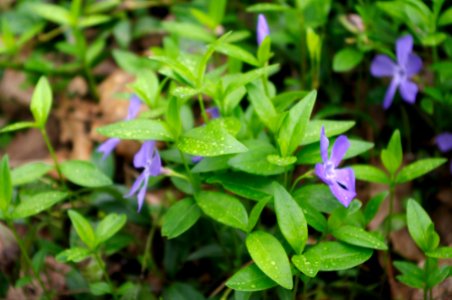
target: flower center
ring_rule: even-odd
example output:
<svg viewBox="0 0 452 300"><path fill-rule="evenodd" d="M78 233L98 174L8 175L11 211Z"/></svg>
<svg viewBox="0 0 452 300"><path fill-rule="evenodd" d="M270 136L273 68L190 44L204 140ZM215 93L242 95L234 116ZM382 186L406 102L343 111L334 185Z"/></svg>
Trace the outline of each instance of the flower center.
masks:
<svg viewBox="0 0 452 300"><path fill-rule="evenodd" d="M397 75L395 76L401 79L405 78L407 76L405 68L400 66L397 66L395 74Z"/></svg>
<svg viewBox="0 0 452 300"><path fill-rule="evenodd" d="M336 173L335 168L332 162L330 161L328 161L325 165L325 176L327 180L332 180L336 177Z"/></svg>

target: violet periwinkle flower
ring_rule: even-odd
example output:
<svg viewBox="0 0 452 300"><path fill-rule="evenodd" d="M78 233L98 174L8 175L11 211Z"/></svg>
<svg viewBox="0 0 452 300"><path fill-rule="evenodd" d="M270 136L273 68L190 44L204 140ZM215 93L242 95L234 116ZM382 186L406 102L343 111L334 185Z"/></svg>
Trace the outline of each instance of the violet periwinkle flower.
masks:
<svg viewBox="0 0 452 300"><path fill-rule="evenodd" d="M260 46L263 41L270 33L269 27L266 19L264 15L263 14L259 14L258 16L257 29L257 42Z"/></svg>
<svg viewBox="0 0 452 300"><path fill-rule="evenodd" d="M451 150L452 150L452 133L448 132L444 132L436 136L436 142L440 151L443 152L447 152ZM449 167L451 174L452 172L452 160Z"/></svg>
<svg viewBox="0 0 452 300"><path fill-rule="evenodd" d="M107 156L111 154L118 144L119 144L120 140L119 138L111 138L109 139L108 139L99 146L96 151L102 153L103 153L102 158L102 160L105 160ZM141 101L139 97L135 95L132 95L129 105L128 110L127 116L126 116L125 120L130 120L136 118L139 112L141 105Z"/></svg>
<svg viewBox="0 0 452 300"><path fill-rule="evenodd" d="M422 68L422 61L420 57L413 52L413 39L411 35L405 35L397 40L396 45L396 50L397 62L393 62L390 57L383 55L377 55L372 62L371 67L371 74L376 77L393 77L385 95L383 105L384 109L388 109L393 100L397 88L398 88L401 96L405 101L411 104L415 103L416 96L418 92L418 88L416 84L410 80L411 77L419 72Z"/></svg>
<svg viewBox="0 0 452 300"><path fill-rule="evenodd" d="M337 168L344 156L350 145L348 138L344 135L339 136L336 140L332 148L331 155L329 158L328 153L329 141L325 134L325 130L323 126L321 130L320 145L321 155L323 163L316 164L315 169L315 173L322 181L328 185L331 191L340 203L347 207L356 195L355 188L355 178L354 171L350 168L345 168L339 169Z"/></svg>
<svg viewBox="0 0 452 300"><path fill-rule="evenodd" d="M152 176L159 176L162 172L162 165L160 156L158 151L155 145L155 141L145 141L142 145L139 151L135 154L133 163L135 168L145 168L135 181L126 197L131 197L137 193L138 205L138 211L140 211L143 205L149 179Z"/></svg>

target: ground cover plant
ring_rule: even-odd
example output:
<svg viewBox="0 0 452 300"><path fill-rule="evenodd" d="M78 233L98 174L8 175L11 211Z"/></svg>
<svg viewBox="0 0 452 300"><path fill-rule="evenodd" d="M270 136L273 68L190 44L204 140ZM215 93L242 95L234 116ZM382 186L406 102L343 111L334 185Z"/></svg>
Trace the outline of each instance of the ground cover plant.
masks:
<svg viewBox="0 0 452 300"><path fill-rule="evenodd" d="M452 298L452 238L450 231L452 208L452 164L447 161L452 149L452 35L452 6L445 0L346 1L166 1L113 0L33 1L24 0L1 3L0 50L0 295L6 299L447 299Z"/></svg>

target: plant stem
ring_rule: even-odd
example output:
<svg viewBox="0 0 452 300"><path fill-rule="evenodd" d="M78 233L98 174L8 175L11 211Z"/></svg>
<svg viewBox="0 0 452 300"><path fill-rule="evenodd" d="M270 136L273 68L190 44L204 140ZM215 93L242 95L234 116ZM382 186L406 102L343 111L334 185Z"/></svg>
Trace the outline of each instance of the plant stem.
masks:
<svg viewBox="0 0 452 300"><path fill-rule="evenodd" d="M227 288L227 289L224 293L220 299L221 300L227 300L229 295L232 291L232 290L231 288Z"/></svg>
<svg viewBox="0 0 452 300"><path fill-rule="evenodd" d="M262 77L261 77L265 93L267 97L270 97L268 85L268 75L266 71ZM265 68L268 67L268 61L266 61L264 66Z"/></svg>
<svg viewBox="0 0 452 300"><path fill-rule="evenodd" d="M52 158L60 180L64 185L64 180L60 166L59 162L54 149L51 143L46 130L44 127L41 127L40 130L47 147Z"/></svg>
<svg viewBox="0 0 452 300"><path fill-rule="evenodd" d="M295 300L297 299L297 295L299 282L299 277L297 276L295 276L295 282L292 294L292 299Z"/></svg>
<svg viewBox="0 0 452 300"><path fill-rule="evenodd" d="M202 97L202 95L200 94L198 94L198 102L201 110L201 114L204 122L206 125L208 121L208 116L206 112L206 111Z"/></svg>
<svg viewBox="0 0 452 300"><path fill-rule="evenodd" d="M182 151L179 150L180 156L189 179L193 189L196 195L197 188L198 190L197 184L195 184L195 180L188 165L188 164Z"/></svg>
<svg viewBox="0 0 452 300"><path fill-rule="evenodd" d="M44 293L44 297L47 299L51 299L49 292L43 282L41 278L34 268L33 267L32 262L29 256L25 246L23 243L23 241L18 234L18 233L12 221L8 220L7 222L8 226L11 230L17 242L20 249L22 255L25 260L26 265L27 269L31 269L33 275L36 279L41 287Z"/></svg>
<svg viewBox="0 0 452 300"><path fill-rule="evenodd" d="M151 262L152 266L152 270L155 274L161 276L160 272L156 266L156 264L152 254L151 255L152 251L151 247L152 243L156 230L157 226L155 225L159 223L159 221L160 213L159 213L156 220L152 222L151 226L146 242L141 269L141 275L142 279L144 277L144 273L147 267L147 263L148 259Z"/></svg>
<svg viewBox="0 0 452 300"><path fill-rule="evenodd" d="M106 267L103 261L98 252L94 252L94 257L97 263L101 269L105 279L110 287L111 291L112 294L114 299L117 299L114 286L112 282L106 269Z"/></svg>
<svg viewBox="0 0 452 300"><path fill-rule="evenodd" d="M389 241L389 237L392 227L392 218L394 207L394 200L395 188L395 184L393 180L391 180L390 189L389 205L389 209L387 218L388 218L387 222L386 231L385 235L387 240Z"/></svg>

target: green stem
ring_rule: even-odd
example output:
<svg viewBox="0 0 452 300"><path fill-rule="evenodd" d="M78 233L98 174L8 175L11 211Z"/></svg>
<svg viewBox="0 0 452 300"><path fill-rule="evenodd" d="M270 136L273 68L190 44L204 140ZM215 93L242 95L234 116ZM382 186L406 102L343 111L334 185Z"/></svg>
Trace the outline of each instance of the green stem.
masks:
<svg viewBox="0 0 452 300"><path fill-rule="evenodd" d="M141 269L141 277L143 278L145 270L146 270L147 266L147 261L151 261L151 267L153 272L160 277L161 274L157 267L154 259L152 253L151 245L157 228L157 224L159 223L160 216L160 212L159 212L156 220L152 222L150 231L149 232L146 242Z"/></svg>
<svg viewBox="0 0 452 300"><path fill-rule="evenodd" d="M114 299L117 299L114 286L112 282L106 269L106 267L103 261L98 252L94 252L94 257L102 272L104 277L107 282L108 286L109 285Z"/></svg>
<svg viewBox="0 0 452 300"><path fill-rule="evenodd" d="M390 185L390 189L389 206L388 217L387 215L388 221L387 219L386 233L385 235L387 240L389 241L389 237L392 227L392 218L394 207L394 201L395 187L395 183L392 181Z"/></svg>
<svg viewBox="0 0 452 300"><path fill-rule="evenodd" d="M297 276L295 276L295 282L292 294L292 299L295 300L297 299L297 295L299 283L299 277Z"/></svg>
<svg viewBox="0 0 452 300"><path fill-rule="evenodd" d="M204 122L206 125L208 121L208 116L206 112L206 111L202 97L202 95L200 94L198 94L198 102L201 110L201 114Z"/></svg>
<svg viewBox="0 0 452 300"><path fill-rule="evenodd" d="M221 300L227 300L229 295L232 291L232 290L231 288L227 288L227 289L224 293L220 299Z"/></svg>
<svg viewBox="0 0 452 300"><path fill-rule="evenodd" d="M265 93L267 97L270 97L268 85L268 75L266 71L262 77L261 77ZM268 61L266 61L264 67L266 68L268 65Z"/></svg>
<svg viewBox="0 0 452 300"><path fill-rule="evenodd" d="M195 184L195 180L192 174L185 157L182 151L179 150L179 153L185 169L187 173L189 180L195 192L196 188L197 190L197 185Z"/></svg>
<svg viewBox="0 0 452 300"><path fill-rule="evenodd" d="M17 242L20 249L22 255L25 260L26 265L26 269L31 269L33 275L36 279L41 287L44 293L44 297L47 299L51 299L49 292L43 282L41 278L34 268L33 267L32 262L29 256L25 246L23 243L23 239L19 236L17 231L12 221L8 220L7 222L8 226L11 230Z"/></svg>
<svg viewBox="0 0 452 300"><path fill-rule="evenodd" d="M311 176L314 170L311 170L307 172L297 178L292 185L291 190L292 192L295 189L297 184L303 179L307 177Z"/></svg>
<svg viewBox="0 0 452 300"><path fill-rule="evenodd" d="M60 180L64 185L64 180L59 162L54 149L51 143L46 130L43 126L41 129L40 127L40 131L51 156L58 174Z"/></svg>

